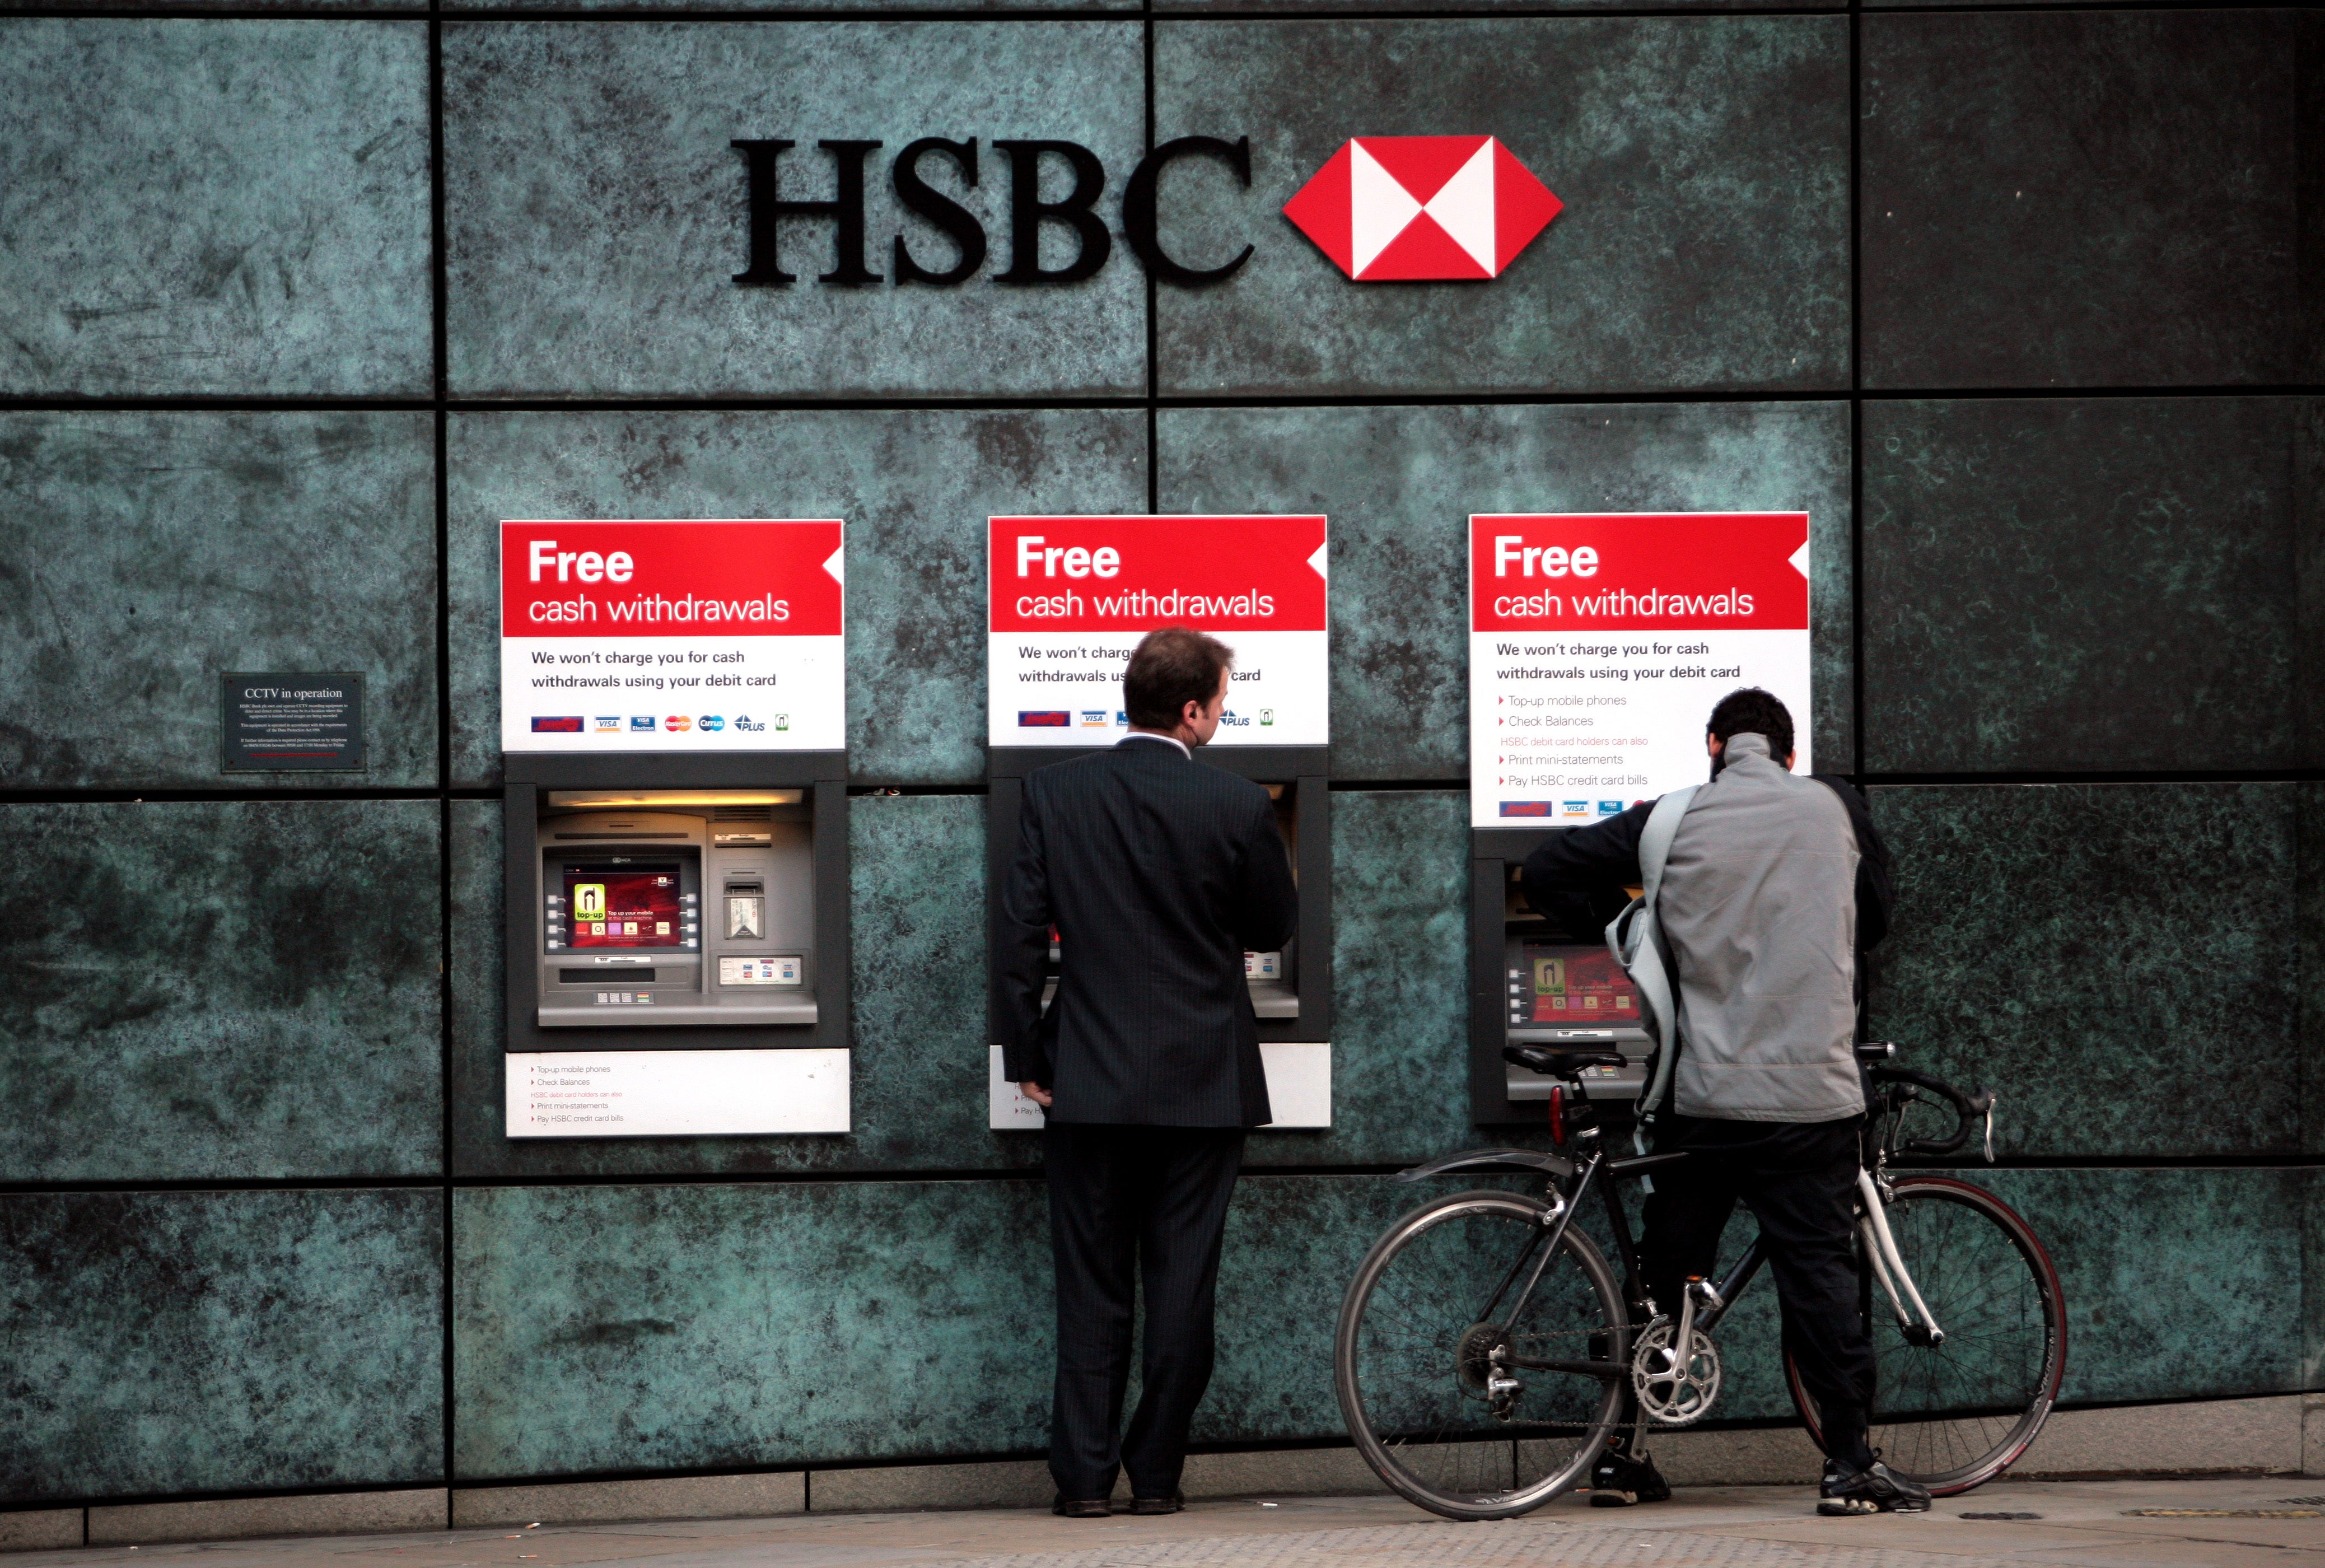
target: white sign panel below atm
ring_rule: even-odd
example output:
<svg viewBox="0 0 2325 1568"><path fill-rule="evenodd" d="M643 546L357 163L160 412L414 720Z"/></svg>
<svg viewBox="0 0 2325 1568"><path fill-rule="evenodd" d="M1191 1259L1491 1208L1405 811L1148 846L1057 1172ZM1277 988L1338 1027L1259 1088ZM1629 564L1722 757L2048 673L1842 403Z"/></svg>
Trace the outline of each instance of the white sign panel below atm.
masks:
<svg viewBox="0 0 2325 1568"><path fill-rule="evenodd" d="M1583 827L1709 775L1703 736L1713 706L1738 687L1763 687L1781 699L1796 718L1796 771L1810 772L1810 521L1806 513L1476 515L1471 517L1470 764L1473 828Z"/></svg>
<svg viewBox="0 0 2325 1568"><path fill-rule="evenodd" d="M1331 1046L1324 1042L1262 1042L1259 1047L1274 1119L1264 1126L1269 1130L1322 1130L1331 1127ZM1004 1046L989 1045L988 1079L988 1125L990 1130L1038 1130L1046 1123L1042 1109L1005 1076Z"/></svg>
<svg viewBox="0 0 2325 1568"><path fill-rule="evenodd" d="M1235 651L1235 665L1215 746L1320 747L1329 742L1329 617L1327 518L1317 515L1055 515L989 518L988 593L988 739L996 747L1088 747L1110 746L1128 731L1121 679L1130 654L1148 631L1181 625L1217 636Z"/></svg>
<svg viewBox="0 0 2325 1568"><path fill-rule="evenodd" d="M514 521L501 524L501 735L504 752L569 755L733 753L843 749L845 744L843 524L837 520Z"/></svg>
<svg viewBox="0 0 2325 1568"><path fill-rule="evenodd" d="M505 1056L505 1125L510 1138L542 1138L828 1134L850 1132L849 1053L846 1049L801 1048L516 1053Z"/></svg>

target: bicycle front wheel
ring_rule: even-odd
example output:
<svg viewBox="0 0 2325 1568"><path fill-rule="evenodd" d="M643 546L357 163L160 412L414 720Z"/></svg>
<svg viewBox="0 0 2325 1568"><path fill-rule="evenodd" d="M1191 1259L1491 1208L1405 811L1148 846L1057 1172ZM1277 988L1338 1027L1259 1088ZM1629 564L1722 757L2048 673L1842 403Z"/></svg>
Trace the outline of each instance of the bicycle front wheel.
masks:
<svg viewBox="0 0 2325 1568"><path fill-rule="evenodd" d="M1878 1381L1868 1437L1889 1466L1943 1497L1965 1492L2001 1474L2031 1446L2056 1400L2065 1368L2065 1323L2058 1275L2042 1242L2016 1212L1982 1188L1944 1176L1912 1176L1896 1181L1885 1215L1899 1253L1944 1338L1940 1344L1906 1331L1877 1284L1870 1304ZM1825 1446L1817 1408L1788 1352L1787 1381L1813 1440Z"/></svg>
<svg viewBox="0 0 2325 1568"><path fill-rule="evenodd" d="M1613 1427L1622 1377L1627 1378L1627 1343L1620 1294L1603 1256L1588 1236L1570 1227L1555 1253L1547 1253L1546 1203L1521 1194L1476 1190L1428 1203L1402 1218L1370 1248L1348 1292L1336 1334L1335 1375L1340 1406L1357 1450L1385 1483L1413 1502L1447 1517L1467 1520L1514 1517L1559 1495L1582 1480Z"/></svg>

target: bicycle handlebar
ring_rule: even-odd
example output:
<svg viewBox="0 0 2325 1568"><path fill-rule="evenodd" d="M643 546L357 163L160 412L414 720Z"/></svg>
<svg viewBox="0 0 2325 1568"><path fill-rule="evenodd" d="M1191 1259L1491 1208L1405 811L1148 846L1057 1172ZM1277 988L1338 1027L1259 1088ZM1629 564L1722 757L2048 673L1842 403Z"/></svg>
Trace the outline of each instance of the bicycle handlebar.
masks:
<svg viewBox="0 0 2325 1568"><path fill-rule="evenodd" d="M1872 1069L1871 1075L1876 1083L1901 1083L1931 1091L1945 1100L1957 1112L1957 1125L1950 1137L1943 1139L1909 1139L1898 1146L1898 1154L1940 1157L1958 1152L1968 1139L1973 1125L1983 1118L1987 1128L1987 1159L1992 1161L1992 1111L1998 1097L1990 1088L1968 1094L1930 1075L1909 1069L1884 1066Z"/></svg>

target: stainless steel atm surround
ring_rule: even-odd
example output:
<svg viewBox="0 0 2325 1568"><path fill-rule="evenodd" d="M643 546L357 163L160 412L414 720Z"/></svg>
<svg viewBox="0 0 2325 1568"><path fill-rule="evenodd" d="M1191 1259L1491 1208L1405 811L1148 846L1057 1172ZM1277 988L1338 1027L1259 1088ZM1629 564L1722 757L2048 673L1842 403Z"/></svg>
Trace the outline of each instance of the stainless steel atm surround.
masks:
<svg viewBox="0 0 2325 1568"><path fill-rule="evenodd" d="M848 1046L848 862L844 755L818 753L700 756L510 757L505 794L508 1051L512 1052Z"/></svg>

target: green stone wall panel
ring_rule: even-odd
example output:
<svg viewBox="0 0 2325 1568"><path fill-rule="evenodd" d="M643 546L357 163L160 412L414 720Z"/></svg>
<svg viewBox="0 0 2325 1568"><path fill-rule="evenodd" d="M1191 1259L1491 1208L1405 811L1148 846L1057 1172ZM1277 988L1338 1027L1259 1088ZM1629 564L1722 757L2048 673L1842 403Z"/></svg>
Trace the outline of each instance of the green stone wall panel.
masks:
<svg viewBox="0 0 2325 1568"><path fill-rule="evenodd" d="M2300 310L2294 11L2199 9L2029 12L1875 17L1863 23L1861 218L1865 385L1879 388L2278 384L2315 378L2319 340Z"/></svg>
<svg viewBox="0 0 2325 1568"><path fill-rule="evenodd" d="M483 1188L455 1194L455 1476L463 1480L658 1469L1038 1451L1046 1442L1053 1347L1045 1202L1038 1182Z"/></svg>
<svg viewBox="0 0 2325 1568"><path fill-rule="evenodd" d="M2300 1131L2298 1152L2309 1155L2325 1153L2325 784L2307 783L2293 786L2296 820L2296 860L2292 905L2295 971L2298 978L2298 1023ZM2325 1310L2325 1278L2321 1278L2318 1295L2320 1310ZM2325 1269L2325 1250L2317 1254L2318 1266Z"/></svg>
<svg viewBox="0 0 2325 1568"><path fill-rule="evenodd" d="M1876 772L2279 769L2298 764L2302 750L2295 701L2318 636L2302 627L2301 543L2320 523L2295 515L2293 454L2301 400L2276 398L2111 398L1879 403L1864 409L1866 766Z"/></svg>
<svg viewBox="0 0 2325 1568"><path fill-rule="evenodd" d="M1144 279L1125 254L1084 283L1012 287L992 282L1009 263L1009 162L994 138L1061 139L1093 150L1118 190L1141 154L1144 122L1141 32L1137 23L798 21L774 23L466 23L446 30L445 52L448 353L451 390L475 395L875 396L1125 394L1144 391ZM747 266L745 162L733 139L789 139L799 144L779 164L788 199L829 199L835 178L823 137L885 141L866 167L866 267L889 282L857 288L815 283L833 264L833 224L786 221L782 262L801 282L786 287L739 287L730 280ZM965 190L931 159L924 174L980 216L993 247L985 270L959 287L894 284L892 238L903 233L923 267L943 270L956 259L945 237L897 205L886 162L909 142L930 135L980 141L979 185ZM1042 265L1057 270L1075 254L1063 225L1045 225Z"/></svg>
<svg viewBox="0 0 2325 1568"><path fill-rule="evenodd" d="M177 1493L429 1483L442 1477L443 1198L435 1191L323 1191L0 1194L0 1299L8 1302L8 1330L0 1349L0 1504Z"/></svg>
<svg viewBox="0 0 2325 1568"><path fill-rule="evenodd" d="M1806 509L1811 515L1815 755L1820 766L1844 769L1852 764L1850 506L1848 409L1829 404L1603 404L1543 406L1163 410L1157 422L1159 500L1163 510L1319 510L1331 517L1334 776L1348 780L1467 779L1468 769L1466 530L1471 512Z"/></svg>
<svg viewBox="0 0 2325 1568"><path fill-rule="evenodd" d="M0 394L117 396L193 394L425 395L431 367L427 32L420 23L343 25L312 20L15 19L0 20Z"/></svg>
<svg viewBox="0 0 2325 1568"><path fill-rule="evenodd" d="M14 698L0 722L0 775L14 787L226 786L236 789L431 786L437 780L436 572L431 421L423 413L14 413L0 414L0 684ZM358 672L364 674L368 768L359 773L222 773L221 675L227 671Z"/></svg>
<svg viewBox="0 0 2325 1568"><path fill-rule="evenodd" d="M2284 783L1885 787L1873 791L1873 812L1896 858L1898 905L1893 933L1878 953L1869 1016L1873 1037L1899 1041L1904 1062L1965 1086L1999 1090L1996 1150L2006 1156L2228 1156L2291 1154L2299 1147L2302 1118L2294 892L2297 786Z"/></svg>
<svg viewBox="0 0 2325 1568"><path fill-rule="evenodd" d="M1164 186L1165 241L1191 265L1218 265L1248 242L1255 253L1241 274L1213 289L1162 288L1157 303L1158 374L1163 393L1368 395L1428 393L1765 390L1774 394L1848 385L1848 24L1839 17L1671 17L1166 23L1155 29L1156 137L1251 135L1252 188L1190 164ZM1550 227L1493 282L1354 284L1280 210L1351 135L1494 134L1566 204Z"/></svg>
<svg viewBox="0 0 2325 1568"><path fill-rule="evenodd" d="M1005 1169L1036 1162L1037 1140L988 1130L985 1024L985 804L977 796L857 797L850 802L850 849L853 860L852 1132L846 1136L509 1141L505 1135L500 806L496 803L454 803L454 1031L455 1170L465 1177Z"/></svg>
<svg viewBox="0 0 2325 1568"><path fill-rule="evenodd" d="M440 808L427 801L13 804L0 810L14 850L0 867L0 964L13 1004L0 1017L0 1182L96 1182L418 1175L440 1169Z"/></svg>
<svg viewBox="0 0 2325 1568"><path fill-rule="evenodd" d="M1392 0L1365 0L1365 4L1348 5L1337 0L1155 0L1156 13L1199 16L1225 12L1240 16L1259 14L1292 15L1327 12L1339 14L1391 12L1401 14L1453 12L1471 14L1557 11L1587 12L1631 9L1625 0L1552 0L1548 5L1533 4L1531 0L1428 0L1413 5ZM1666 9L1722 11L1847 9L1847 0L1812 0L1807 5L1794 6L1784 0L1676 0Z"/></svg>
<svg viewBox="0 0 2325 1568"><path fill-rule="evenodd" d="M984 778L987 517L1009 513L1145 510L1144 419L1132 411L803 411L773 413L474 413L453 416L449 441L453 777L465 784L498 782L498 521L513 517L841 516L848 523L849 747L851 767L860 783L969 784Z"/></svg>
<svg viewBox="0 0 2325 1568"><path fill-rule="evenodd" d="M1246 1166L1369 1164L1419 1162L1476 1142L1468 1119L1467 979L1467 795L1458 792L1343 792L1332 797L1334 951L1333 1125L1329 1132L1256 1133L1246 1145Z"/></svg>

